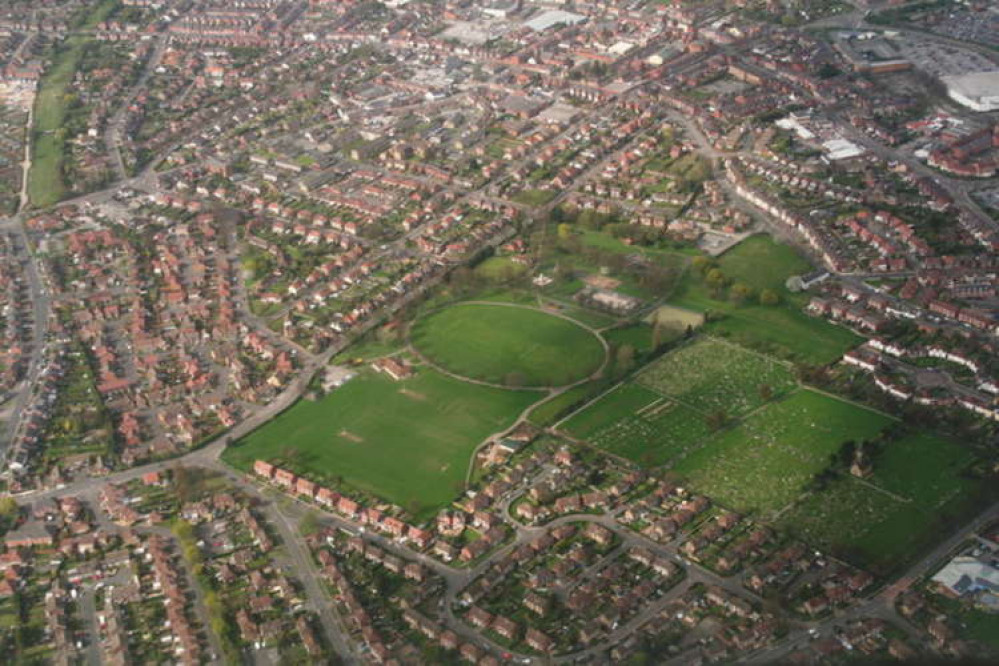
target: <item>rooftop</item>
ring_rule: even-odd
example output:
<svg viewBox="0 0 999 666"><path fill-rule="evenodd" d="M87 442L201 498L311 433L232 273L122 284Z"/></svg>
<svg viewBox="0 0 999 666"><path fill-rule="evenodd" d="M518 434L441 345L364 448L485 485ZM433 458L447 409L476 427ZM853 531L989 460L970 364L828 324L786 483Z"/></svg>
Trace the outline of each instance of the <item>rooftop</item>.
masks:
<svg viewBox="0 0 999 666"><path fill-rule="evenodd" d="M549 10L537 15L525 23L525 26L537 32L545 31L560 24L569 25L575 25L585 21L586 17L582 15L562 10Z"/></svg>

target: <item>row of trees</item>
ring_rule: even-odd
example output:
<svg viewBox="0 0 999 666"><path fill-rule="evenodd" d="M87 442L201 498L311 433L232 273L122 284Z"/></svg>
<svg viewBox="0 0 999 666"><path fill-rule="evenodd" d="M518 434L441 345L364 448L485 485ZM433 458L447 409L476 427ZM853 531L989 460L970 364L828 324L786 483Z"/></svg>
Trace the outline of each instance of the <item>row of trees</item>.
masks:
<svg viewBox="0 0 999 666"><path fill-rule="evenodd" d="M724 273L717 263L708 257L700 256L692 259L692 267L698 273L709 290L711 297L721 301L726 298L738 304L745 304L755 301L764 306L777 306L780 302L780 296L776 290L768 288L758 290L746 283L733 280Z"/></svg>

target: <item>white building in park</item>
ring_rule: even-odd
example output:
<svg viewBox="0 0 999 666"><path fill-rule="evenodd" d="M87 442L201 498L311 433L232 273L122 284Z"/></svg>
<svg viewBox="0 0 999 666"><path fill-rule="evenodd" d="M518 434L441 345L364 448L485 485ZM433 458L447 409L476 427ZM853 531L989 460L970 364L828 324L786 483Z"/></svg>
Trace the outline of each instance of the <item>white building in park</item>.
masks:
<svg viewBox="0 0 999 666"><path fill-rule="evenodd" d="M946 85L949 96L962 105L979 112L987 112L999 110L999 70L943 77L940 80Z"/></svg>

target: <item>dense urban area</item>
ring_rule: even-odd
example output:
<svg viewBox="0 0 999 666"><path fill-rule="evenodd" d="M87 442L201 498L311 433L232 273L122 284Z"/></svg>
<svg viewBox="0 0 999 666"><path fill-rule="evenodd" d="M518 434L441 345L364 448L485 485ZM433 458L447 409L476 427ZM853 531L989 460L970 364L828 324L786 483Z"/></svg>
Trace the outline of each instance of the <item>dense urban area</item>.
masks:
<svg viewBox="0 0 999 666"><path fill-rule="evenodd" d="M0 0L0 662L14 664L828 664L999 660L999 4L987 0Z"/></svg>

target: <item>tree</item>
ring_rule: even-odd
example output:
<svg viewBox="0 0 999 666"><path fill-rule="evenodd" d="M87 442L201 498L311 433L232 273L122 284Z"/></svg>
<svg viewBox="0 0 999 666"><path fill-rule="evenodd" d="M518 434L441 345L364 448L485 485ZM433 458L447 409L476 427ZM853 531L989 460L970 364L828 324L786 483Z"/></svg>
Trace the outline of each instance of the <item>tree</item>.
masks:
<svg viewBox="0 0 999 666"><path fill-rule="evenodd" d="M578 215L578 223L582 226L592 229L600 229L604 222L601 215L592 209L585 209Z"/></svg>
<svg viewBox="0 0 999 666"><path fill-rule="evenodd" d="M172 530L179 541L184 544L193 542L194 538L194 527L190 522L180 519L175 522Z"/></svg>
<svg viewBox="0 0 999 666"><path fill-rule="evenodd" d="M728 423L728 413L723 409L716 409L707 415L707 424L709 428L714 431L720 430L722 428Z"/></svg>
<svg viewBox="0 0 999 666"><path fill-rule="evenodd" d="M763 384L759 385L759 394L761 399L765 401L769 401L773 398L774 392L772 387L768 384Z"/></svg>
<svg viewBox="0 0 999 666"><path fill-rule="evenodd" d="M564 241L570 239L573 234L573 230L571 225L567 223L561 223L557 225L557 234L559 239Z"/></svg>
<svg viewBox="0 0 999 666"><path fill-rule="evenodd" d="M846 440L841 445L836 455L838 460L834 459L834 464L838 463L840 466L848 468L852 463L859 450L862 451L862 444L858 447L857 443L852 440Z"/></svg>
<svg viewBox="0 0 999 666"><path fill-rule="evenodd" d="M449 277L449 283L458 290L465 290L471 288L474 284L476 278L473 270L466 266L460 266L452 271Z"/></svg>
<svg viewBox="0 0 999 666"><path fill-rule="evenodd" d="M778 304L780 300L779 295L772 289L764 289L760 292L759 299L760 304L766 306L774 306Z"/></svg>
<svg viewBox="0 0 999 666"><path fill-rule="evenodd" d="M714 289L720 289L727 285L727 279L722 271L717 268L711 268L707 273L705 279L708 286Z"/></svg>
<svg viewBox="0 0 999 666"><path fill-rule="evenodd" d="M622 344L617 350L615 355L616 361L616 371L619 376L623 376L632 370L635 364L635 348L627 344Z"/></svg>
<svg viewBox="0 0 999 666"><path fill-rule="evenodd" d="M19 507L16 501L11 497L2 497L0 500L0 519L7 520L16 517L18 513Z"/></svg>
<svg viewBox="0 0 999 666"><path fill-rule="evenodd" d="M743 283L734 283L729 291L730 297L733 301L740 304L744 303L750 299L753 293L753 289L749 286Z"/></svg>
<svg viewBox="0 0 999 666"><path fill-rule="evenodd" d="M664 334L662 322L657 318L653 326L652 332L651 347L653 351L657 351L662 346Z"/></svg>
<svg viewBox="0 0 999 666"><path fill-rule="evenodd" d="M693 268L703 275L706 274L709 268L713 267L713 262L708 256L697 256L692 259L691 264Z"/></svg>
<svg viewBox="0 0 999 666"><path fill-rule="evenodd" d="M555 267L555 277L560 280L567 280L572 279L575 274L575 267L571 262L565 261L560 261Z"/></svg>
<svg viewBox="0 0 999 666"><path fill-rule="evenodd" d="M641 285L657 293L667 293L672 289L677 277L676 271L668 267L660 266L653 266L643 273L640 281Z"/></svg>

